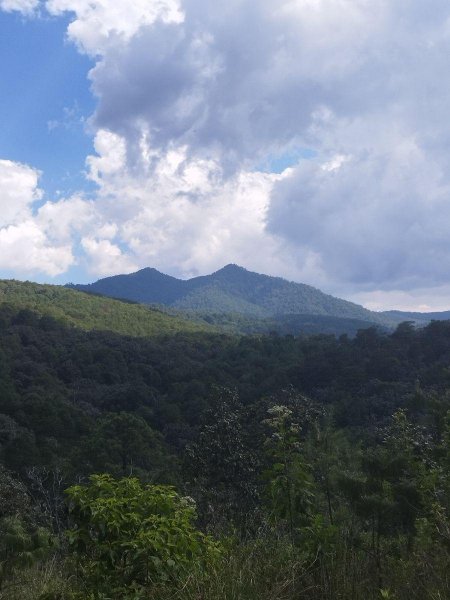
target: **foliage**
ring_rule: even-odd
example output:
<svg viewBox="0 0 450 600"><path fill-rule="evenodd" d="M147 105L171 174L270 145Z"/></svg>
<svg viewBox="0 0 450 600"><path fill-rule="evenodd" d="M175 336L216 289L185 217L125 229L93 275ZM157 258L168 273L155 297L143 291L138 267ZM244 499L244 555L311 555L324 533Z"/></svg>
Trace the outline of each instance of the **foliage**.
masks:
<svg viewBox="0 0 450 600"><path fill-rule="evenodd" d="M258 460L245 438L244 425L244 413L236 392L218 387L214 392L211 408L205 413L202 425L195 440L186 447L184 467L189 486L198 500L201 511L203 524L214 528L218 527L222 529L235 526L242 529L249 528L259 503Z"/></svg>
<svg viewBox="0 0 450 600"><path fill-rule="evenodd" d="M299 532L299 527L307 525L309 513L312 502L312 482L309 472L309 467L305 462L301 451L300 432L300 425L292 420L292 410L284 406L273 406L268 411L269 418L264 421L270 430L270 434L266 440L266 447L271 460L270 468L266 471L265 476L268 482L269 502L270 512L275 519L281 519L287 523L291 542L295 542Z"/></svg>
<svg viewBox="0 0 450 600"><path fill-rule="evenodd" d="M406 323L390 336L375 329L360 330L355 338L272 336L237 337L206 332L135 338L102 331L82 331L35 312L0 306L0 463L10 471L0 470L0 519L24 544L9 568L1 598L43 600L69 600L69 589L80 598L142 596L149 598L215 599L358 599L435 600L450 597L450 392L450 323L432 323L419 331ZM83 530L89 550L77 573L63 543L56 558L41 558L44 549L30 543L42 524L62 535L67 523L59 490L82 480L93 472L139 476L139 481L99 477L111 494L101 497L102 483L74 487L89 506L83 513L74 500L75 543ZM188 549L178 562L171 556L178 548L160 540L158 555L146 536L148 520L175 528ZM173 484L198 500L198 520L173 489L147 483ZM225 549L220 555L198 530L212 530ZM155 511L144 512L146 493L154 499ZM145 553L161 561L149 561L149 572L142 573ZM100 527L118 518L120 528ZM107 539L118 551L112 555L106 552ZM160 511L160 504L173 507L169 515ZM33 564L27 568L25 557L31 552ZM40 573L47 584L35 585ZM48 566L60 560L54 572Z"/></svg>
<svg viewBox="0 0 450 600"><path fill-rule="evenodd" d="M218 546L194 528L195 511L191 499L180 497L172 488L165 486L142 485L137 478L125 478L117 480L107 475L98 475L90 477L90 484L85 486L77 485L68 489L71 517L75 526L68 534L71 545L77 555L83 579L87 587L97 597L103 597L138 598L140 589L161 582L173 581L197 565L205 558L218 552Z"/></svg>
<svg viewBox="0 0 450 600"><path fill-rule="evenodd" d="M77 455L77 461L84 464L87 473L100 472L106 467L107 471L117 476L121 476L133 474L145 477L157 477L171 466L161 435L154 431L142 417L125 412L118 413L108 413L98 420L97 425L90 435L82 439Z"/></svg>
<svg viewBox="0 0 450 600"><path fill-rule="evenodd" d="M124 335L139 336L149 336L175 334L180 331L189 332L197 332L207 330L207 324L200 325L182 318L168 315L158 310L105 297L101 297L83 293L62 286L42 285L29 282L21 282L13 280L0 280L0 304L6 304L21 312L15 319L23 324L37 323L36 314L47 317L43 323L49 328L55 328L54 319L66 324L89 330L110 330Z"/></svg>
<svg viewBox="0 0 450 600"><path fill-rule="evenodd" d="M23 520L17 516L10 516L0 519L0 589L7 580L11 580L16 574L17 571L31 565L40 559L42 559L51 547L51 538L48 532L42 528L36 528L31 530Z"/></svg>

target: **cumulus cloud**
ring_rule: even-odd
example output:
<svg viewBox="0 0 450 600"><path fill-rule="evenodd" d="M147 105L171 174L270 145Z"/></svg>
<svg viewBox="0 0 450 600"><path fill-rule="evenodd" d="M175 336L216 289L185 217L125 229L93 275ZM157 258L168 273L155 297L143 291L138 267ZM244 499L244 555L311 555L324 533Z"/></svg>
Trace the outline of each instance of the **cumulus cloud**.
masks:
<svg viewBox="0 0 450 600"><path fill-rule="evenodd" d="M95 133L95 153L87 159L88 176L99 188L92 201L67 199L56 219L57 205L48 206L36 223L57 241L79 240L90 272L100 274L150 265L188 276L233 261L261 271L278 273L346 294L406 292L445 285L450 264L449 220L450 126L447 116L450 93L450 7L445 0L378 0L232 0L226 3L186 0L46 0L46 10L53 15L70 14L69 39L96 61L88 76L98 105L89 122ZM306 147L314 159L296 159L281 175L261 172L261 165L299 155ZM22 222L20 202L16 211L17 225Z"/></svg>
<svg viewBox="0 0 450 600"><path fill-rule="evenodd" d="M26 165L7 160L0 160L0 227L10 224L15 224L23 220L28 216L31 205L42 197L42 192L38 187L39 172Z"/></svg>
<svg viewBox="0 0 450 600"><path fill-rule="evenodd" d="M373 137L369 147L363 152L356 152L357 143L345 147L354 154L342 155L325 163L315 160L296 167L273 191L268 221L269 230L283 237L299 250L313 250L320 256L324 279L357 284L362 288L409 289L422 285L435 285L446 281L450 266L450 246L448 235L450 228L450 183L446 161L438 161L436 156L427 154L415 138L398 132L381 130L378 141Z"/></svg>
<svg viewBox="0 0 450 600"><path fill-rule="evenodd" d="M70 265L74 262L70 245L58 246L50 243L44 232L40 229L34 221L30 220L17 225L0 228L0 269L13 270L19 273L36 272L44 273L51 276L55 276L66 271Z"/></svg>
<svg viewBox="0 0 450 600"><path fill-rule="evenodd" d="M148 146L142 150L144 156L152 157L147 170L142 169L138 175L127 163L124 151L125 141L116 134L99 130L95 144L98 154L88 158L89 176L98 183L99 187L96 209L105 221L104 231L112 227L112 236L107 244L100 236L84 241L84 249L91 255L93 271L97 268L96 256L100 253L105 257L102 268L103 272L117 272L118 264L128 272L134 265L141 267L151 265L181 275L194 275L218 268L229 262L247 262L249 256L256 269L277 271L284 268L278 253L277 242L265 234L265 220L270 188L282 176L256 172L242 172L231 178L224 178L220 164L216 161L188 157L187 147L172 147L164 153L160 153ZM265 248L256 254L254 248L265 239ZM119 263L114 264L113 256L118 256Z"/></svg>
<svg viewBox="0 0 450 600"><path fill-rule="evenodd" d="M128 273L136 270L136 265L132 263L129 257L123 254L120 248L107 239L86 238L82 238L82 246L96 275L105 276L119 273Z"/></svg>
<svg viewBox="0 0 450 600"><path fill-rule="evenodd" d="M66 271L75 261L72 251L72 234L82 221L82 213L86 211L85 203L76 199L60 202L56 204L46 203L40 207L35 204L42 198L42 191L38 188L39 172L29 166L7 160L0 160L0 269L17 272L21 274L37 272L55 276Z"/></svg>
<svg viewBox="0 0 450 600"><path fill-rule="evenodd" d="M227 248L223 235L212 233L211 225L193 234L190 222L199 206L209 215L214 201L229 216L217 197L241 198L242 220L249 221L247 208L239 193L239 181L264 180L257 167L267 156L283 155L300 146L313 149L318 158L312 162L301 161L280 184L264 186L265 199L253 204L269 206L266 228L262 227L261 212L255 206L253 219L264 243L273 248L284 244L286 259L295 263L290 272L304 273L307 263L314 283L330 282L331 287L343 282L354 285L408 288L420 284L438 284L446 275L450 250L445 233L450 212L446 207L450 128L446 118L450 86L448 75L450 43L450 7L441 0L432 0L425 10L423 3L386 0L375 3L364 0L261 0L238 0L226 4L187 0L178 5L163 2L138 4L132 14L125 15L125 3L115 1L102 27L93 27L110 4L88 3L78 0L52 0L46 5L54 12L72 9L76 15L68 35L86 51L99 57L89 76L99 103L92 123L103 131L96 139L100 157L90 159L91 177L99 183L98 171L102 169L101 193L130 198L122 188L125 169L134 200L124 202L128 207L141 203L136 216L122 226L131 251L167 262L184 263L168 250L170 236L184 224L184 241L191 240L191 256L196 257L194 235L202 235L202 246L220 242ZM170 178L161 176L161 155L167 161L180 159L182 175L177 193ZM155 245L130 232L144 227L150 218L149 237L160 240L159 252L151 250ZM204 179L202 189L184 173L188 167ZM148 188L150 173L155 174L158 190ZM154 205L155 194L166 201ZM244 233L238 226L233 240ZM215 178L214 191L207 186ZM108 155L101 148L108 143Z"/></svg>
<svg viewBox="0 0 450 600"><path fill-rule="evenodd" d="M46 0L46 10L53 15L61 15L68 11L75 15L68 28L68 37L74 41L83 52L96 56L104 53L115 44L126 44L142 27L151 25L158 21L165 24L182 22L183 16L178 0L134 0L130 2L123 0ZM35 0L2 0L6 2L32 2Z"/></svg>

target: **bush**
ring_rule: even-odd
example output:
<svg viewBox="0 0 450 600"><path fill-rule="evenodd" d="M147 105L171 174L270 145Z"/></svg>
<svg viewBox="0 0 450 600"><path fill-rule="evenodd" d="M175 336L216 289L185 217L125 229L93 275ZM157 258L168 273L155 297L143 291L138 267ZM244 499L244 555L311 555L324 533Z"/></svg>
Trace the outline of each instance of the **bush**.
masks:
<svg viewBox="0 0 450 600"><path fill-rule="evenodd" d="M193 502L178 495L173 488L166 486L142 485L137 478L125 478L117 480L108 475L95 475L90 478L90 484L86 486L76 485L67 490L74 527L68 534L70 543L77 557L81 576L88 594L95 598L141 598L145 590L160 582L170 583L176 581L189 570L199 565L203 559L219 552L218 546L210 539L195 529L193 522L196 516Z"/></svg>

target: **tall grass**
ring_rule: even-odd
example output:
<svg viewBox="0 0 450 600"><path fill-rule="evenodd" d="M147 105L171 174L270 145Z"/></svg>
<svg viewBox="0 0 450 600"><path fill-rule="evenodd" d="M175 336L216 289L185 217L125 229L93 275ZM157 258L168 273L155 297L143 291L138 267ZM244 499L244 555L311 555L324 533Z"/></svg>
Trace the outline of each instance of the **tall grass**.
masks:
<svg viewBox="0 0 450 600"><path fill-rule="evenodd" d="M262 537L246 543L228 542L221 558L205 565L202 569L188 574L186 578L176 584L159 585L134 598L145 600L448 600L450 596L450 566L448 550L434 546L403 557L387 549L383 560L382 587L380 587L379 575L370 556L352 547L343 538L331 554L323 554L319 550L315 556L309 556L299 548L293 547L287 539ZM44 564L24 571L0 593L0 600L69 600L73 598L88 600L82 593L82 582L77 581L71 565L53 558ZM126 600L111 593L110 600Z"/></svg>
<svg viewBox="0 0 450 600"><path fill-rule="evenodd" d="M287 540L260 539L243 545L235 545L228 550L219 562L207 566L203 572L192 573L177 589L158 589L148 594L148 599L157 600L442 600L450 598L449 557L448 552L430 549L429 553L413 554L407 559L386 556L383 565L382 587L380 587L379 575L370 556L351 547L343 539L333 553L325 555L319 551L314 557L308 556L299 549L292 546Z"/></svg>
<svg viewBox="0 0 450 600"><path fill-rule="evenodd" d="M65 562L61 560L59 556L55 555L49 559L41 563L20 571L9 581L5 585L0 591L0 600L42 600L46 598L50 600L64 600L70 598L71 591L76 585L75 577L71 573Z"/></svg>

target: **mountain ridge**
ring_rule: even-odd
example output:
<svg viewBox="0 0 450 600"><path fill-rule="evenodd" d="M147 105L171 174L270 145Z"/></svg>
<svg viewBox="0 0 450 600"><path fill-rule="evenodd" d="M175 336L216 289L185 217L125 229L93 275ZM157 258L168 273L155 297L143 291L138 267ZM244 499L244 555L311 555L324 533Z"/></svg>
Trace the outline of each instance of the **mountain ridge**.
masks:
<svg viewBox="0 0 450 600"><path fill-rule="evenodd" d="M250 271L235 264L231 263L209 275L204 275L184 280L167 275L149 267L128 275L117 275L101 279L91 284L83 285L69 285L75 289L90 293L98 293L113 297L149 304L160 304L180 310L191 310L207 312L235 312L255 317L262 318L283 315L319 315L355 319L376 324L385 325L390 320L359 305L325 293L312 286Z"/></svg>
<svg viewBox="0 0 450 600"><path fill-rule="evenodd" d="M353 323L351 329L354 334L357 323L391 329L403 321L412 321L418 326L423 326L433 320L450 320L450 311L424 313L393 310L375 312L355 303L330 295L308 284L291 281L281 277L267 275L250 271L234 263L230 263L210 274L198 276L185 280L165 274L152 267L146 267L134 273L107 277L90 284L67 284L72 288L82 291L150 305L157 305L178 311L202 316L215 314L219 322L223 320L219 315L240 315L255 321L247 325L247 330L260 331L263 322L272 323L279 331L285 331L286 322L292 323L292 332L299 331L293 324L304 325L307 316L312 317L318 332L321 332L320 317L324 319L322 331L329 331L330 318L344 321L334 323L337 331L345 330L349 322Z"/></svg>

